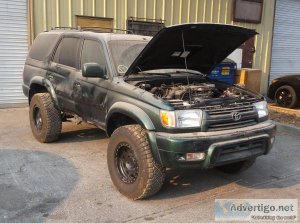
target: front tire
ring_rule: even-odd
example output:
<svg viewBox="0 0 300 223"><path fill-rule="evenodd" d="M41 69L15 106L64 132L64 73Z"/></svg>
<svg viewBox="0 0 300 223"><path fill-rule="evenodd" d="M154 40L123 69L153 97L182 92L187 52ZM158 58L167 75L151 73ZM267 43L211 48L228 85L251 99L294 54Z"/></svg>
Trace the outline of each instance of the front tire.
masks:
<svg viewBox="0 0 300 223"><path fill-rule="evenodd" d="M295 91L294 88L288 85L285 85L278 88L275 93L275 98L276 104L282 107L290 108L294 108L296 106L297 102L297 96Z"/></svg>
<svg viewBox="0 0 300 223"><path fill-rule="evenodd" d="M228 164L220 166L217 166L216 169L222 172L232 174L236 174L244 171L248 169L255 163L256 159L257 158L252 158L250 159L238 162Z"/></svg>
<svg viewBox="0 0 300 223"><path fill-rule="evenodd" d="M126 125L115 130L112 135L108 146L107 157L108 169L113 183L120 192L127 197L134 200L146 198L156 194L161 188L164 182L165 176L165 171L153 158L146 132L140 125Z"/></svg>
<svg viewBox="0 0 300 223"><path fill-rule="evenodd" d="M43 143L47 143L55 141L59 138L61 131L62 125L61 114L59 110L55 107L50 94L48 93L36 93L32 98L30 102L30 107L29 114L31 129L34 136L38 141Z"/></svg>

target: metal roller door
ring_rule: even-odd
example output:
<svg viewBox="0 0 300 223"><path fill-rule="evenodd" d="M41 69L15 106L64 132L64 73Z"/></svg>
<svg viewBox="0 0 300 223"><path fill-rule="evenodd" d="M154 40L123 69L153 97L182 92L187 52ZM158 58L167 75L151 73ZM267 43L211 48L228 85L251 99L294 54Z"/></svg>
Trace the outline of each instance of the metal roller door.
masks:
<svg viewBox="0 0 300 223"><path fill-rule="evenodd" d="M22 89L22 73L25 60L28 51L27 32L27 0L0 0L0 70L0 107L9 107L18 104L25 103L26 99L23 94Z"/></svg>
<svg viewBox="0 0 300 223"><path fill-rule="evenodd" d="M276 3L275 15L274 28L273 39L272 52L271 65L270 76L270 80L274 79L280 76L283 76L287 74L300 73L300 0L277 0Z"/></svg>

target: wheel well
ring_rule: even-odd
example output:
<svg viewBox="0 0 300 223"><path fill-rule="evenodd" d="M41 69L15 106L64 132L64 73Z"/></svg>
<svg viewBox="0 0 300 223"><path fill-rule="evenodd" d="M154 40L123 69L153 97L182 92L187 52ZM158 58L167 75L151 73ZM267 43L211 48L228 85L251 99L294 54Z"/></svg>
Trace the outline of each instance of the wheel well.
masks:
<svg viewBox="0 0 300 223"><path fill-rule="evenodd" d="M107 132L108 136L112 136L111 135L114 131L115 130L119 127L126 125L134 124L138 124L138 122L130 117L121 113L115 113L111 115L107 123Z"/></svg>
<svg viewBox="0 0 300 223"><path fill-rule="evenodd" d="M29 102L29 104L34 94L39 93L47 92L47 91L46 87L39 84L32 84L30 87L29 94L29 98L28 96Z"/></svg>

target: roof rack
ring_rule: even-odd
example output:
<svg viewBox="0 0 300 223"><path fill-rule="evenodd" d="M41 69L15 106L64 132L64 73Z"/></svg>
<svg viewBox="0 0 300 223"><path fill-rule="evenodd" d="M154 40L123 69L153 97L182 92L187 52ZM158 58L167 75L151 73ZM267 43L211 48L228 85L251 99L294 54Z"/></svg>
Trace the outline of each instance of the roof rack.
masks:
<svg viewBox="0 0 300 223"><path fill-rule="evenodd" d="M127 33L132 34L132 32L133 31L124 29L116 28L100 27L79 27L79 30L86 31L102 32L104 31L102 30L110 30L107 32L118 31L122 31Z"/></svg>
<svg viewBox="0 0 300 223"><path fill-rule="evenodd" d="M167 20L161 18L159 19L142 18L140 17L134 17L130 16L132 17L128 17L128 20L134 21L133 20L137 21L152 22L159 23L163 23Z"/></svg>
<svg viewBox="0 0 300 223"><path fill-rule="evenodd" d="M65 30L78 30L78 28L74 27L52 27L51 30L62 30L60 29Z"/></svg>
<svg viewBox="0 0 300 223"><path fill-rule="evenodd" d="M85 31L89 31L101 33L109 33L115 31L121 31L125 32L129 34L130 34L134 33L130 30L116 28L100 27L83 27L77 26L79 27L52 27L51 30L72 30ZM108 31L105 31L106 30Z"/></svg>

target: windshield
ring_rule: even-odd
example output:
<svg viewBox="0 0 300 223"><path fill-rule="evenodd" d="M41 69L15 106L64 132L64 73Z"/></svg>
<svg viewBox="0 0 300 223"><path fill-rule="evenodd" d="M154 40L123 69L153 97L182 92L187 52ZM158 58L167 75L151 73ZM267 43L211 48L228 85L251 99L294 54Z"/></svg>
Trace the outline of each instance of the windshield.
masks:
<svg viewBox="0 0 300 223"><path fill-rule="evenodd" d="M120 75L124 75L132 63L144 48L147 45L148 41L134 40L125 41L123 40L112 40L108 42L108 44L112 57L113 61L117 71Z"/></svg>

